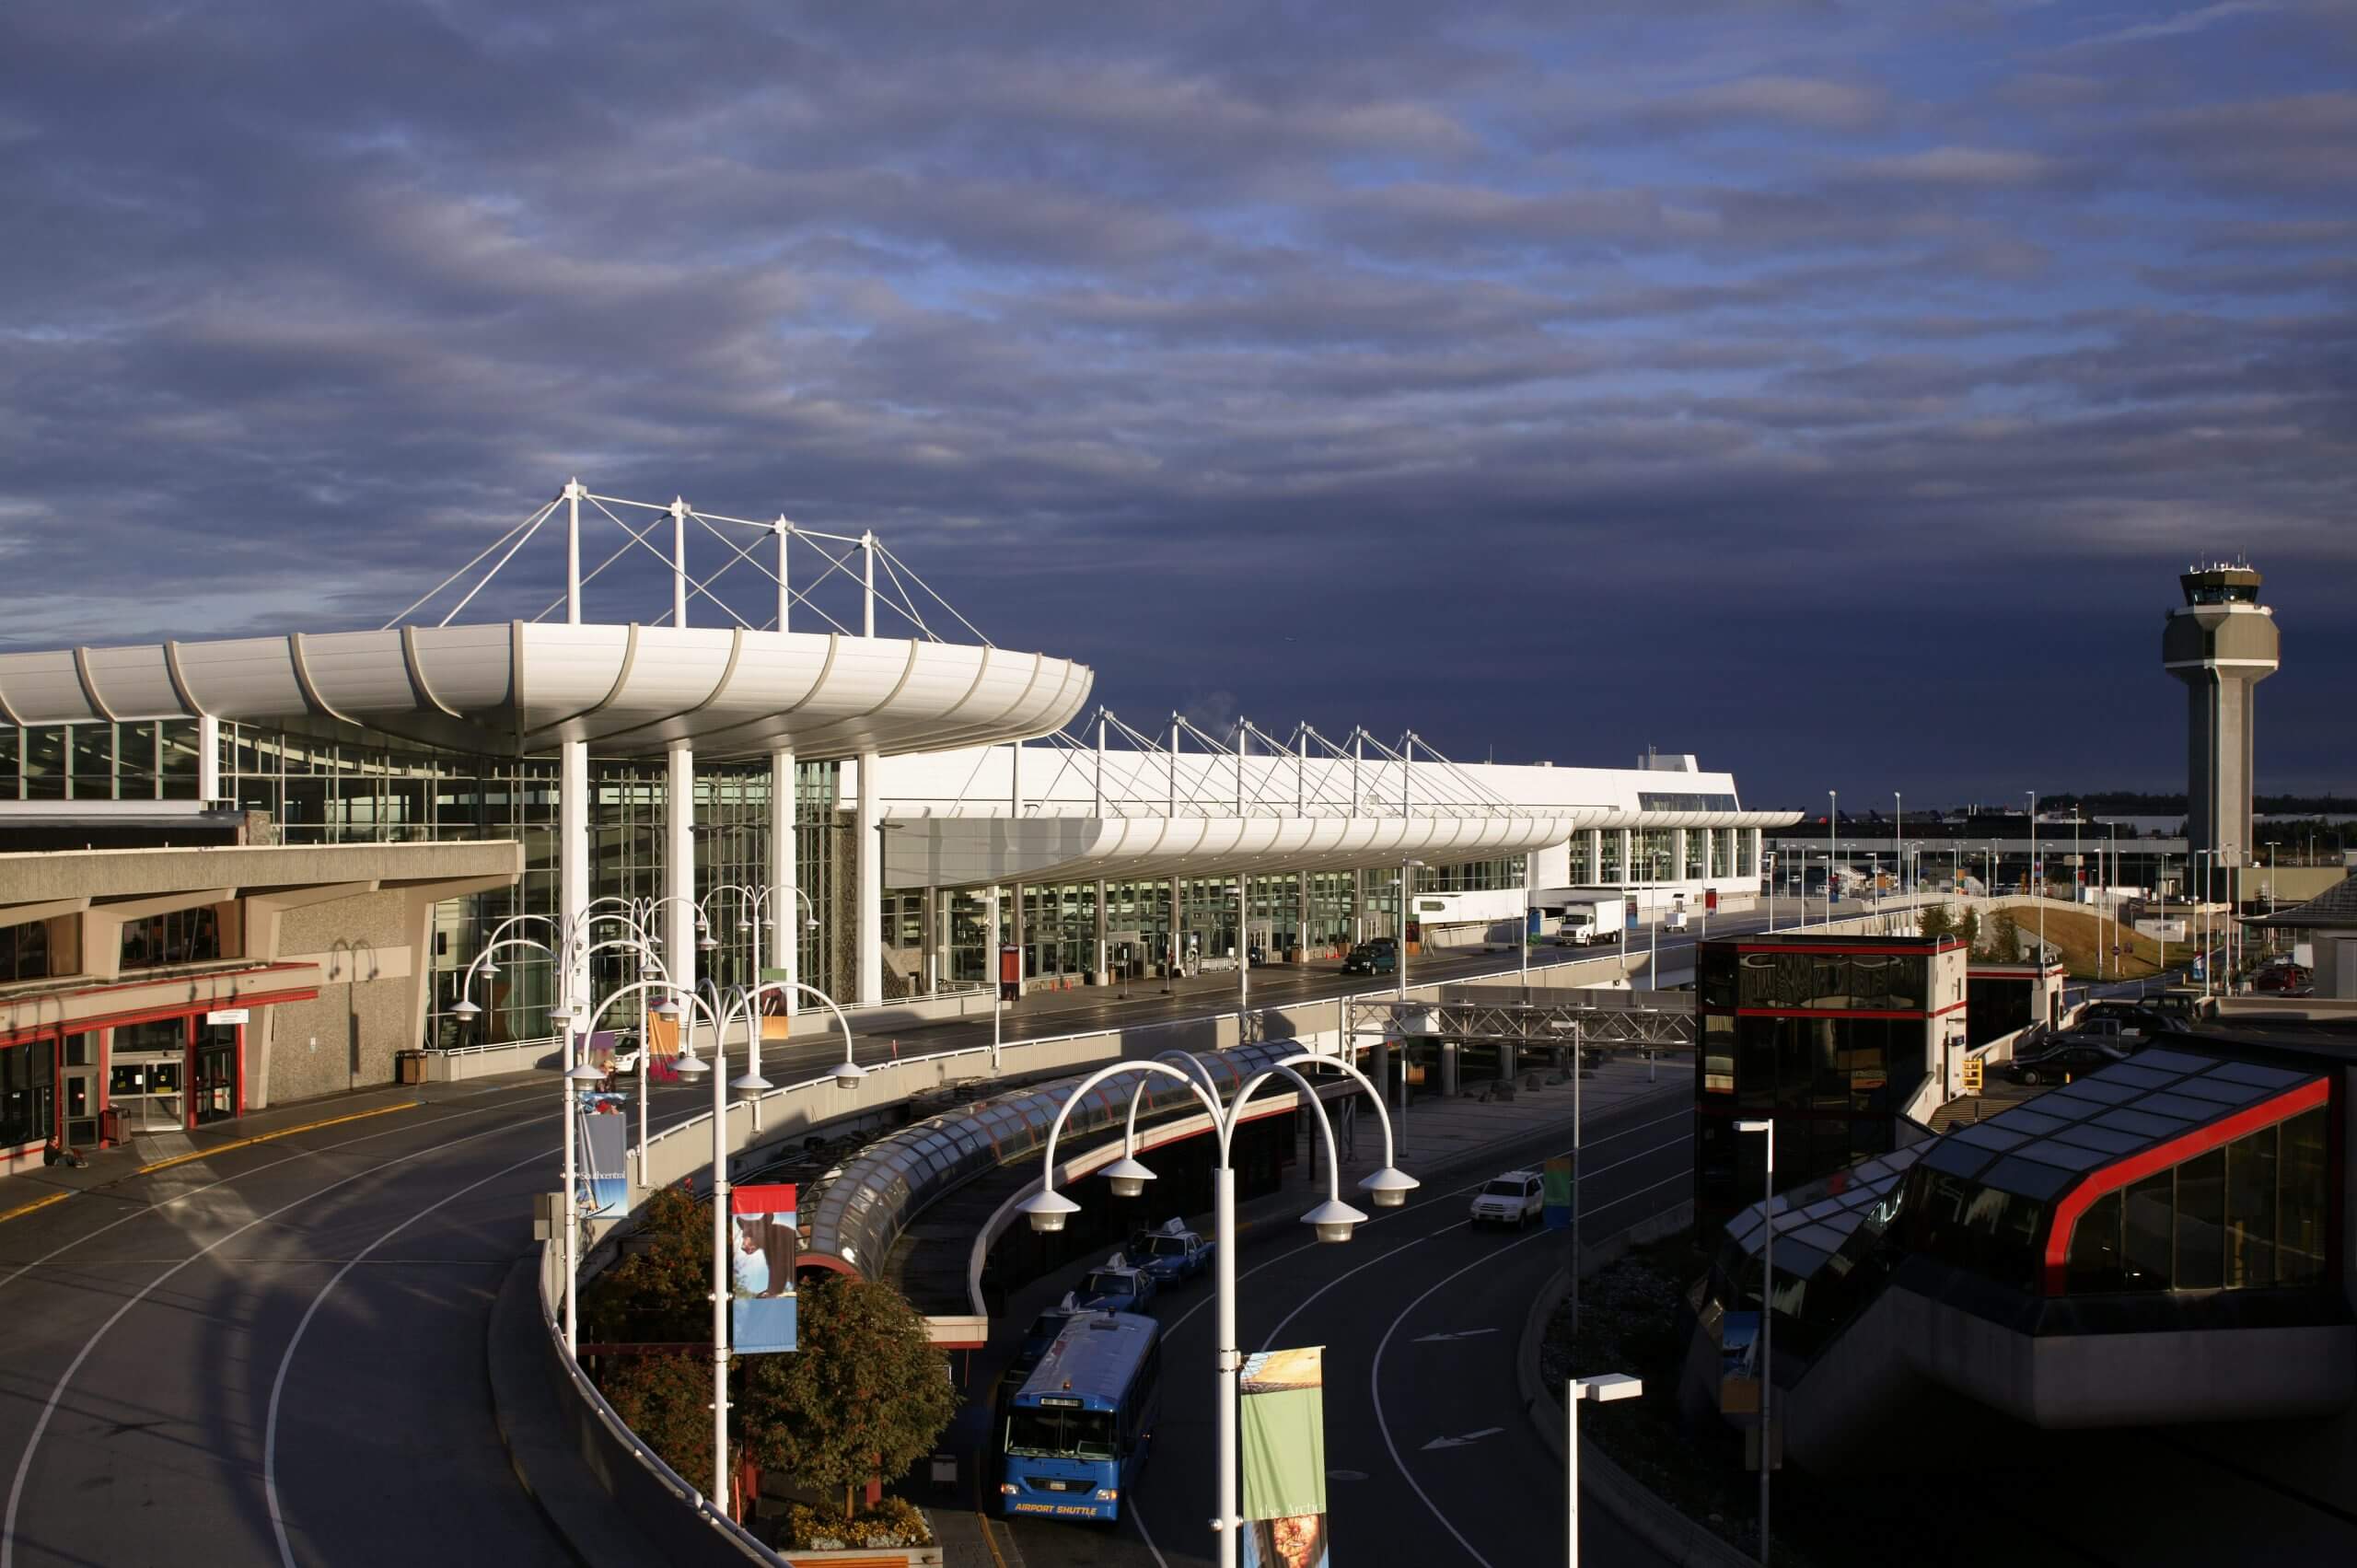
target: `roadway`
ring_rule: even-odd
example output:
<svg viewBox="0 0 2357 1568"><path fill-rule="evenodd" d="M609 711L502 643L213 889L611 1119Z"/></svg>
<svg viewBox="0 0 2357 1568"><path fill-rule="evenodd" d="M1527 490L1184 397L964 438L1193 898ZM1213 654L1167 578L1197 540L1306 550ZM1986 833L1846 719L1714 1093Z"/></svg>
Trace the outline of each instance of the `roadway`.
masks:
<svg viewBox="0 0 2357 1568"><path fill-rule="evenodd" d="M1325 1345L1325 1415L1332 1561L1513 1568L1562 1560L1564 1497L1561 1465L1538 1442L1521 1403L1515 1363L1529 1302L1568 1256L1567 1237L1536 1228L1515 1235L1468 1228L1470 1194L1493 1172L1568 1151L1569 1128L1560 1123L1492 1149L1475 1168L1434 1172L1403 1210L1377 1213L1347 1247L1302 1241L1277 1225L1278 1243L1249 1246L1238 1261L1240 1344L1246 1352L1283 1345ZM1207 1280L1181 1287L1155 1307L1167 1335L1162 1414L1132 1516L1110 1532L1032 1519L995 1524L1021 1568L1192 1568L1215 1561L1208 1521L1213 1477L1213 1288ZM1690 1187L1691 1083L1682 1080L1591 1117L1585 1134L1589 1239L1682 1202ZM1656 1555L1593 1506L1584 1517L1583 1556L1593 1563L1656 1563ZM1640 1066L1609 1064L1598 1074L1642 1078Z"/></svg>
<svg viewBox="0 0 2357 1568"><path fill-rule="evenodd" d="M552 1080L539 1078L356 1096L236 1122L230 1139L344 1116L354 1119L236 1149L200 1136L199 1157L82 1192L0 1225L0 1460L10 1479L0 1534L0 1568L203 1562L562 1564L572 1561L513 1471L492 1419L482 1361L488 1310L504 1272L529 1242L530 1193L555 1188L561 1135ZM656 1091L656 1125L693 1114L707 1098L680 1087Z"/></svg>

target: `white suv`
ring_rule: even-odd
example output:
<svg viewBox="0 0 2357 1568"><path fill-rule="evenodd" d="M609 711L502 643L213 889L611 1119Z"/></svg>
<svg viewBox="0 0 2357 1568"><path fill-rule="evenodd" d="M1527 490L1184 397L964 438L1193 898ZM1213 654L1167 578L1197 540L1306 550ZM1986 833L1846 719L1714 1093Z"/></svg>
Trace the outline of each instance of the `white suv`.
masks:
<svg viewBox="0 0 2357 1568"><path fill-rule="evenodd" d="M1474 1228L1492 1223L1519 1227L1542 1214L1544 1202L1542 1177L1536 1171L1522 1169L1504 1172L1487 1182L1473 1198L1469 1225Z"/></svg>

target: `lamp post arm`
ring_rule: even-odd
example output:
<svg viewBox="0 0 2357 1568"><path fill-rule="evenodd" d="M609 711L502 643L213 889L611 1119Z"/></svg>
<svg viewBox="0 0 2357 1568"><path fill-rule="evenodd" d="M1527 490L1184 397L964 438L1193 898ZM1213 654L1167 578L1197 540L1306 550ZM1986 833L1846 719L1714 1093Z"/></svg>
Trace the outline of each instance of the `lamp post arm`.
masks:
<svg viewBox="0 0 2357 1568"><path fill-rule="evenodd" d="M1167 1076L1183 1084L1202 1102L1214 1125L1224 1127L1221 1109L1215 1098L1208 1095L1194 1078L1158 1060L1154 1061L1110 1063L1087 1075L1065 1099L1053 1121L1044 1151L1042 1191L1053 1191L1055 1177L1055 1148L1071 1109L1081 1101L1086 1094L1107 1079L1129 1072ZM1225 1140L1223 1130L1222 1150L1225 1160Z"/></svg>
<svg viewBox="0 0 2357 1568"><path fill-rule="evenodd" d="M1340 1202L1338 1156L1331 1123L1315 1086L1292 1066L1282 1063L1262 1070L1247 1082L1230 1106L1227 1118L1219 1125L1221 1164L1228 1164L1233 1130L1242 1122L1244 1110L1250 1098L1271 1078L1281 1075L1291 1080L1306 1096L1315 1111L1327 1150L1327 1168L1330 1201ZM1301 1060L1311 1060L1306 1054Z"/></svg>
<svg viewBox="0 0 2357 1568"><path fill-rule="evenodd" d="M505 948L528 948L536 950L554 959L559 957L555 949L545 943L530 938L512 937L494 940L477 954L465 971L460 989L462 1000L470 995L472 981L482 965L498 950Z"/></svg>
<svg viewBox="0 0 2357 1568"><path fill-rule="evenodd" d="M1218 1090L1207 1071L1197 1058L1187 1052L1172 1050L1156 1053L1153 1061L1171 1063L1200 1075L1198 1080L1216 1101ZM1139 1106L1148 1082L1142 1078L1132 1090L1125 1125L1123 1147L1124 1157L1135 1157L1135 1125Z"/></svg>
<svg viewBox="0 0 2357 1568"><path fill-rule="evenodd" d="M853 1061L853 1035L844 1014L833 999L819 989L803 982L797 981L792 983L794 989L817 999L833 1014L842 1036L844 1046L844 1061L848 1063ZM787 982L768 982L779 990L784 989Z"/></svg>
<svg viewBox="0 0 2357 1568"><path fill-rule="evenodd" d="M1277 1065L1290 1068L1306 1063L1337 1069L1356 1081L1374 1105L1381 1121L1385 1152L1384 1164L1387 1167L1397 1165L1391 1121L1381 1094L1361 1070L1353 1063L1333 1057L1309 1052L1284 1059Z"/></svg>

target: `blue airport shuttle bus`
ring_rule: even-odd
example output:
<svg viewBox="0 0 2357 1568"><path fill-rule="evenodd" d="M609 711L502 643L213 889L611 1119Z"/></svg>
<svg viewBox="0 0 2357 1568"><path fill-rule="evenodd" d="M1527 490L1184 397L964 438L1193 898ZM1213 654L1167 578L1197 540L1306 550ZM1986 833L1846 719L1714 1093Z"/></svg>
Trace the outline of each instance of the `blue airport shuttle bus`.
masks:
<svg viewBox="0 0 2357 1568"><path fill-rule="evenodd" d="M1158 1406L1161 1353L1159 1323L1147 1316L1094 1311L1072 1318L1006 1406L1000 1434L1002 1515L1112 1521L1120 1517L1121 1505L1144 1464Z"/></svg>

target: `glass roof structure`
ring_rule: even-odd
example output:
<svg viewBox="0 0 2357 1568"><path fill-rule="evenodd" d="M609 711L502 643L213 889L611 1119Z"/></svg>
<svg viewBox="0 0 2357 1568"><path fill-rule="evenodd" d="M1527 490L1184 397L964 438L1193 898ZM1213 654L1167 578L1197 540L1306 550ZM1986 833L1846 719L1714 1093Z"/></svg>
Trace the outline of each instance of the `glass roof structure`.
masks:
<svg viewBox="0 0 2357 1568"><path fill-rule="evenodd" d="M918 1122L868 1145L815 1183L802 1200L809 1228L806 1252L836 1259L873 1279L902 1233L924 1207L977 1176L1042 1153L1056 1116L1086 1075L1081 1074L982 1099ZM1059 1152L1077 1153L1096 1144L1095 1134L1120 1131L1127 1117L1131 1096L1142 1080L1147 1086L1138 1111L1141 1127L1155 1117L1201 1108L1193 1092L1167 1075L1140 1072L1109 1076L1067 1116ZM1306 1049L1295 1040L1281 1040L1194 1055L1225 1104L1260 1070ZM1271 1104L1282 1105L1287 1098L1271 1092Z"/></svg>
<svg viewBox="0 0 2357 1568"><path fill-rule="evenodd" d="M1907 1171L1933 1144L1926 1143L1901 1148L1776 1196L1771 1202L1751 1205L1728 1223L1727 1233L1748 1257L1758 1258L1768 1232L1768 1215L1771 1215L1775 1238L1772 1263L1779 1277L1805 1279L1816 1273L1865 1230L1868 1241L1881 1225L1864 1226L1879 1207L1885 1210Z"/></svg>
<svg viewBox="0 0 2357 1568"><path fill-rule="evenodd" d="M2320 1074L2217 1058L2156 1046L2037 1097L1984 1121L1956 1128L1929 1146L1922 1157L1924 1167L2036 1201L2050 1200L2089 1171L2133 1157L2160 1144L2318 1079Z"/></svg>

